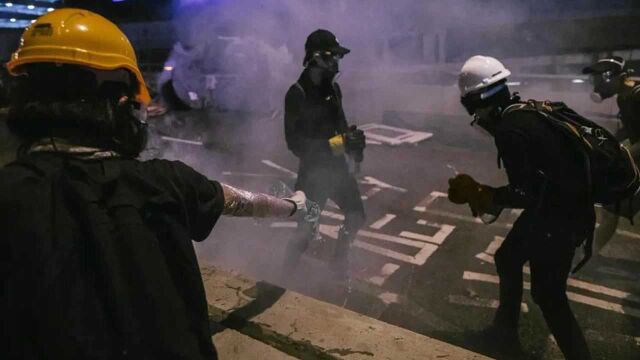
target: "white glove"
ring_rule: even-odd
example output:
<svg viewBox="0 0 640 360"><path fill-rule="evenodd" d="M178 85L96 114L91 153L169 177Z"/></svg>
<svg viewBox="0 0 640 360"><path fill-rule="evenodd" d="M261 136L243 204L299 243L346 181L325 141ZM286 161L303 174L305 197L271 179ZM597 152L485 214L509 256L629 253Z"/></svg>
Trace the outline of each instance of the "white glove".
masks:
<svg viewBox="0 0 640 360"><path fill-rule="evenodd" d="M305 193L301 191L297 191L289 197L282 199L291 202L296 206L296 209L291 213L290 217L301 218L306 217L308 209L307 208L307 199Z"/></svg>

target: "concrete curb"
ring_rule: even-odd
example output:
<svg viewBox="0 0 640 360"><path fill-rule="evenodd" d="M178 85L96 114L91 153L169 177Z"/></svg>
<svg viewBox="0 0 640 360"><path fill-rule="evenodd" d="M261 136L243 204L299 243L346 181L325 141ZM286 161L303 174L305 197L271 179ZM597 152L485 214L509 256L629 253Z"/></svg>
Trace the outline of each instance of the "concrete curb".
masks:
<svg viewBox="0 0 640 360"><path fill-rule="evenodd" d="M428 359L490 359L485 356L367 317L334 305L328 304L264 282L256 282L245 277L211 267L201 268L207 296L213 337L221 359L368 359L372 360L381 359L423 360Z"/></svg>

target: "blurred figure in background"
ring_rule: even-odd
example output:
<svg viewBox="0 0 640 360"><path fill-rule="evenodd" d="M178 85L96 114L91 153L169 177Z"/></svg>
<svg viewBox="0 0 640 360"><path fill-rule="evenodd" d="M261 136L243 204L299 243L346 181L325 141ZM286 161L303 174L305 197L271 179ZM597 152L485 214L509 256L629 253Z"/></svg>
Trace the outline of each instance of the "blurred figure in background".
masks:
<svg viewBox="0 0 640 360"><path fill-rule="evenodd" d="M586 259L588 258L595 224L594 205L586 178L584 164L573 138L565 134L555 119L545 117L557 110L547 103L531 101L525 103L511 93L506 84L507 78L511 73L495 57L473 56L462 67L459 77L462 104L474 119L472 124L494 137L497 150L507 172L509 185L496 188L481 184L468 175L462 173L449 181L449 199L456 204L469 204L474 217L489 213L497 216L504 207L524 209L495 255L495 262L500 281L500 303L491 327L479 335L512 359L522 353L518 335L518 327L523 291L523 266L528 261L531 269L531 295L540 308L551 331L565 357L572 360L589 360L591 356L583 334L571 310L566 293L566 284L571 268L576 247L585 244ZM555 103L558 111L568 110Z"/></svg>
<svg viewBox="0 0 640 360"><path fill-rule="evenodd" d="M622 124L615 135L619 141L629 141L629 149L636 164L640 164L640 84L630 79L630 71L626 69L624 58L616 56L601 59L595 63L583 69L583 74L588 74L594 87L591 97L595 102L599 103L608 98L616 96L616 100L619 110L618 116ZM594 250L596 254L609 242L615 233L618 225L620 216L625 216L632 221L634 216L640 208L640 200L637 196L620 202L606 205L600 215L599 221L600 225L596 231L594 246Z"/></svg>
<svg viewBox="0 0 640 360"><path fill-rule="evenodd" d="M0 170L0 293L3 358L12 359L217 359L211 339L206 298L192 241L206 240L220 216L296 218L306 213L306 197L299 191L286 200L237 189L209 179L182 163L161 160L141 161L135 159L146 146L145 106L150 98L132 47L124 34L109 20L88 11L69 8L50 12L26 29L20 46L8 64L8 70L17 77L17 87L10 97L8 128L22 140L17 160Z"/></svg>
<svg viewBox="0 0 640 360"><path fill-rule="evenodd" d="M365 134L354 126L348 126L342 106L342 93L336 79L339 74L339 61L351 51L340 44L333 33L320 28L309 35L305 44L304 69L297 82L289 88L285 100L285 134L287 146L300 161L296 189L304 191L310 199L323 208L328 199L335 201L345 215L345 221L340 230L332 262L332 268L337 276L341 278L347 275L349 250L350 244L365 221L365 211L355 175L357 167L362 160L365 143ZM315 232L308 224L301 224L298 228L296 237L289 245L285 267L285 272L295 266ZM353 166L349 167L347 158L353 160Z"/></svg>

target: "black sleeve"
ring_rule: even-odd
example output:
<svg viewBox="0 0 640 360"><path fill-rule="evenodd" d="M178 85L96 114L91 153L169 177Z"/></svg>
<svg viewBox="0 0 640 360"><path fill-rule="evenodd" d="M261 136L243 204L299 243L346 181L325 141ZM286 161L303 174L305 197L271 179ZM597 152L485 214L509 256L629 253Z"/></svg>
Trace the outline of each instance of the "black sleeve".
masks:
<svg viewBox="0 0 640 360"><path fill-rule="evenodd" d="M195 241L202 241L206 239L224 210L224 193L222 187L218 182L210 180L206 177L185 164L178 161L168 162L172 170L172 178L175 188L179 193L180 201L186 215L188 231L191 238Z"/></svg>
<svg viewBox="0 0 640 360"><path fill-rule="evenodd" d="M305 96L302 90L295 86L292 86L287 93L285 99L285 137L288 149L294 153L298 158L307 153L322 152L326 152L330 151L328 140L307 137L301 130L300 125L302 113L302 107L304 103Z"/></svg>
<svg viewBox="0 0 640 360"><path fill-rule="evenodd" d="M497 189L494 199L494 204L498 206L513 208L528 208L536 205L537 182L539 178L539 174L531 161L531 140L526 130L519 123L517 119L518 114L523 113L519 112L512 115L503 121L513 124L500 130L496 133L495 142L500 156L508 176L509 184Z"/></svg>
<svg viewBox="0 0 640 360"><path fill-rule="evenodd" d="M342 93L341 88L338 83L335 83L334 86L338 103L339 104L338 117L339 130L342 132L347 132L349 126L346 119L342 102Z"/></svg>

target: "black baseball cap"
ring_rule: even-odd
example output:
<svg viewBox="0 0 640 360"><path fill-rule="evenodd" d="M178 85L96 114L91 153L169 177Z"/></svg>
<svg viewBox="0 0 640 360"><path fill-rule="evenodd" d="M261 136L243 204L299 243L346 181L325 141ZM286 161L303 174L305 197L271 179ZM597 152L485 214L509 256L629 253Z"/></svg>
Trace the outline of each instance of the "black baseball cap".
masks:
<svg viewBox="0 0 640 360"><path fill-rule="evenodd" d="M343 56L351 52L351 50L340 45L339 41L333 33L324 29L318 29L311 33L307 38L305 45L305 63L309 60L314 52L319 51L330 51L333 53Z"/></svg>
<svg viewBox="0 0 640 360"><path fill-rule="evenodd" d="M604 58L599 60L595 63L587 67L582 70L583 74L601 74L610 71L614 73L619 73L623 71L625 66L625 62L623 58L618 56L611 56L613 57Z"/></svg>

